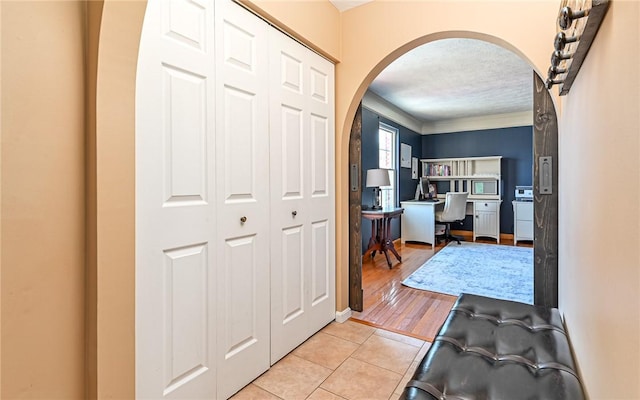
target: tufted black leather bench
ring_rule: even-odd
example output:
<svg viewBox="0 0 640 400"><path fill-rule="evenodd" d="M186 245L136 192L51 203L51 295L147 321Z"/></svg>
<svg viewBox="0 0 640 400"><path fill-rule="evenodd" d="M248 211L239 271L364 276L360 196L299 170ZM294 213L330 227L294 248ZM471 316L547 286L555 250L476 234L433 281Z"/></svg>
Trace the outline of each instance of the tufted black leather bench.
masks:
<svg viewBox="0 0 640 400"><path fill-rule="evenodd" d="M585 399L581 383L574 362L567 335L558 310L467 294L462 294L457 300L429 350L401 395L401 399L441 399L460 400L483 399L508 400L529 399L560 400Z"/></svg>

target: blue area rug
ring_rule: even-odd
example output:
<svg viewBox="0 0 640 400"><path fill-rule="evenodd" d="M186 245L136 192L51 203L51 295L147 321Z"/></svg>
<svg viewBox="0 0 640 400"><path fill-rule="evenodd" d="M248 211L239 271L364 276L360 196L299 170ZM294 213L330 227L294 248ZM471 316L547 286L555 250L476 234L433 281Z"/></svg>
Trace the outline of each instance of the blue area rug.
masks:
<svg viewBox="0 0 640 400"><path fill-rule="evenodd" d="M433 256L422 266L401 283L413 288L454 295L467 293L533 304L533 248L465 242L459 244L452 242Z"/></svg>

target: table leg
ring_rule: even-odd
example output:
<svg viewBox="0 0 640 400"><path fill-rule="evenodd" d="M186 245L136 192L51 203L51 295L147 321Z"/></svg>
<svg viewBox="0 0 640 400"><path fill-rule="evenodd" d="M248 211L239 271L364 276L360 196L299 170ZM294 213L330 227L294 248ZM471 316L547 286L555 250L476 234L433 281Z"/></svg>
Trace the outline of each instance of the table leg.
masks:
<svg viewBox="0 0 640 400"><path fill-rule="evenodd" d="M372 258L375 257L377 251L381 251L380 244L380 231L379 220L375 221L372 221L372 234L374 237L374 242L375 248L373 252L372 253Z"/></svg>
<svg viewBox="0 0 640 400"><path fill-rule="evenodd" d="M393 243L393 242L390 241L388 248L394 255L400 263L402 261L401 258L401 257L398 252L397 252Z"/></svg>
<svg viewBox="0 0 640 400"><path fill-rule="evenodd" d="M376 243L376 238L375 221L373 220L371 220L371 236L368 245L368 249L371 249L375 247ZM372 259L375 255L375 250L373 250L372 255Z"/></svg>
<svg viewBox="0 0 640 400"><path fill-rule="evenodd" d="M385 256L389 269L392 269L392 264L389 256L386 250L387 249L383 250L383 252Z"/></svg>
<svg viewBox="0 0 640 400"><path fill-rule="evenodd" d="M386 240L385 238L386 243L384 245L385 251L385 255L387 254L385 250L388 250L392 252L399 262L401 262L401 258L397 251L396 250L392 240L390 239L391 235L391 219L388 219L386 223ZM387 263L389 263L389 267L391 268L391 266L390 262ZM387 255L387 260L389 261L389 257Z"/></svg>

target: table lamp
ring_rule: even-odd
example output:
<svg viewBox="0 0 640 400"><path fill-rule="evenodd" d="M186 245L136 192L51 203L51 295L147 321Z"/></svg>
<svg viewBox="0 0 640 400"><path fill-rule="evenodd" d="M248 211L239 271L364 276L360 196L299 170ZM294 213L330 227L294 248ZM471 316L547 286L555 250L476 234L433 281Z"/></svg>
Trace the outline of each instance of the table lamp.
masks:
<svg viewBox="0 0 640 400"><path fill-rule="evenodd" d="M382 208L380 205L380 186L390 186L389 172L385 169L367 169L366 183L366 187L370 187L373 188L374 196L374 203L372 207L373 210L378 210Z"/></svg>

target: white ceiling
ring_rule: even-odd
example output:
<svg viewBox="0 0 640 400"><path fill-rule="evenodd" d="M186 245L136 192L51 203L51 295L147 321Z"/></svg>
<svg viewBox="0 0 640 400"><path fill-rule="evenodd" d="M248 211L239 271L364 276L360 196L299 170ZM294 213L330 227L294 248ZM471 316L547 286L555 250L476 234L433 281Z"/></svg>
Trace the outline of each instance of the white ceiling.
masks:
<svg viewBox="0 0 640 400"><path fill-rule="evenodd" d="M370 2L374 0L330 0L331 3L341 12L361 5Z"/></svg>
<svg viewBox="0 0 640 400"><path fill-rule="evenodd" d="M459 120L531 113L533 106L533 69L528 63L512 52L499 46L483 41L471 39L443 39L420 46L398 58L382 71L369 87L370 91L424 125L443 123ZM367 3L373 0L329 0L341 12Z"/></svg>
<svg viewBox="0 0 640 400"><path fill-rule="evenodd" d="M423 45L401 56L382 71L369 87L372 92L422 122L434 122L464 118L483 117L491 115L528 112L532 111L533 71L530 65L512 52L496 45L483 41L471 39L443 39Z"/></svg>

